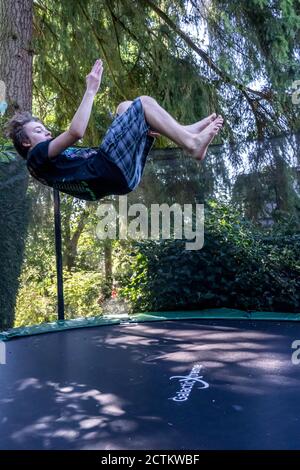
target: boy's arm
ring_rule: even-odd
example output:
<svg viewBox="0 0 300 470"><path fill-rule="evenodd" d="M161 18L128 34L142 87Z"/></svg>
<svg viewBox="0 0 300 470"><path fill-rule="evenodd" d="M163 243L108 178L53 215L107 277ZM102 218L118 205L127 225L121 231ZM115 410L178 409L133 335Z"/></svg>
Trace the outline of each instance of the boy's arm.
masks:
<svg viewBox="0 0 300 470"><path fill-rule="evenodd" d="M95 95L90 93L91 92L86 91L83 98L81 103L75 115L74 116L69 129L61 134L50 142L48 149L48 158L54 157L61 153L67 148L75 144L78 140L82 138L85 132L89 119Z"/></svg>
<svg viewBox="0 0 300 470"><path fill-rule="evenodd" d="M48 148L48 154L49 158L54 157L76 142L84 136L89 120L95 96L100 86L103 69L102 62L101 60L97 60L94 65L90 73L86 77L86 81L87 87L81 103L73 118L69 129L51 141Z"/></svg>

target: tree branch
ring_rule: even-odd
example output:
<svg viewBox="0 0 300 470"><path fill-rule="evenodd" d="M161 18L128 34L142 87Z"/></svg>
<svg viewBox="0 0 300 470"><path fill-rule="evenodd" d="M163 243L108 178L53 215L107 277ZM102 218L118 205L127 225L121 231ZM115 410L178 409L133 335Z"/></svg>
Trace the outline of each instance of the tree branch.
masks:
<svg viewBox="0 0 300 470"><path fill-rule="evenodd" d="M112 68L108 57L104 48L101 40L89 16L85 10L80 2L79 1L79 6L86 20L90 26L92 31L94 35L97 40L107 64L112 77L114 83L121 96L126 100L127 100L127 98L119 86L116 79Z"/></svg>
<svg viewBox="0 0 300 470"><path fill-rule="evenodd" d="M136 42L136 43L140 45L141 43L141 39L138 38L124 23L120 18L116 16L109 4L109 1L107 0L107 6L114 21L120 25L129 36L133 38ZM154 62L154 58L151 52L148 48L144 46L147 52ZM147 30L150 34L152 32L147 29Z"/></svg>
<svg viewBox="0 0 300 470"><path fill-rule="evenodd" d="M188 35L181 30L158 6L154 4L152 0L143 0L152 10L156 12L158 16L164 20L166 24L192 48L203 60L214 72L222 78L225 83L229 83L237 88L242 91L247 91L264 99L268 100L269 97L262 92L254 90L241 84L228 75L227 73L218 68L218 67L212 60L207 53L197 46Z"/></svg>

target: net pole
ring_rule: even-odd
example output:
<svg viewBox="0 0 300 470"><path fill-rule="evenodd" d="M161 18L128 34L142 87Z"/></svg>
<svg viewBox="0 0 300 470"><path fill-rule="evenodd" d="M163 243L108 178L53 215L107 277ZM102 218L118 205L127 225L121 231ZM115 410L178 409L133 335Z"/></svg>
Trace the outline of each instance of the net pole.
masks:
<svg viewBox="0 0 300 470"><path fill-rule="evenodd" d="M57 304L58 320L65 320L64 309L64 304L63 281L63 273L62 250L61 223L60 202L60 197L58 189L53 189L54 201L54 210L55 232L55 243L56 261L57 283Z"/></svg>

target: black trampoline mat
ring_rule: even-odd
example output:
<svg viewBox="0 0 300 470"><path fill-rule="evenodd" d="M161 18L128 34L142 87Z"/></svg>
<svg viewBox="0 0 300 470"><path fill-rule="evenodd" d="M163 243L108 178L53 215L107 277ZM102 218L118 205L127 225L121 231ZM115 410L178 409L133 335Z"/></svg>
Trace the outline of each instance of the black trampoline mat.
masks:
<svg viewBox="0 0 300 470"><path fill-rule="evenodd" d="M77 329L14 339L6 343L6 365L0 365L0 449L182 449L196 450L213 449L300 449L300 366L292 363L292 342L300 338L300 324L293 322L211 320L185 320L118 325Z"/></svg>

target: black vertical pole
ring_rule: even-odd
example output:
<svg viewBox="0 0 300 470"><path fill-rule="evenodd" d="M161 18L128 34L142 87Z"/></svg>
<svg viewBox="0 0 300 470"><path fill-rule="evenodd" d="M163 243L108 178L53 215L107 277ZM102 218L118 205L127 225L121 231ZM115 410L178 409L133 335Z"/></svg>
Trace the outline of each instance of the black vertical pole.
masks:
<svg viewBox="0 0 300 470"><path fill-rule="evenodd" d="M55 189L53 190L54 200L54 209L55 231L55 241L56 259L57 281L57 300L58 316L58 320L64 320L64 306L63 283L63 272L62 253L61 230L60 200L59 191Z"/></svg>

